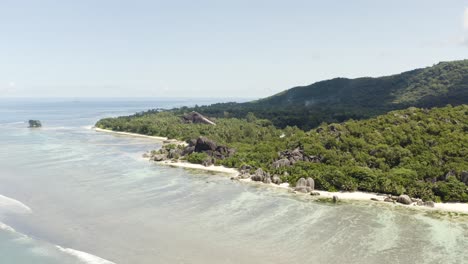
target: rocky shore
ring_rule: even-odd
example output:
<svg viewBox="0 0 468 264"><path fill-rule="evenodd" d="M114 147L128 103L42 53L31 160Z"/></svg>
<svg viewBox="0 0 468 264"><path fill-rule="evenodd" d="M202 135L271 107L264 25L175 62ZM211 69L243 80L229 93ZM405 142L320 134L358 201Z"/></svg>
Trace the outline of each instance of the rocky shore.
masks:
<svg viewBox="0 0 468 264"><path fill-rule="evenodd" d="M333 203L337 203L341 200L356 200L377 202L405 206L412 206L420 208L468 213L468 204L460 203L437 203L403 195L395 196L396 195L361 192L330 192L315 189L315 183L313 177L301 178L297 181L293 187L287 183L283 183L280 175L276 174L272 175L260 168L256 169L246 165L238 169L229 168L214 165L216 158L223 158L233 154L235 151L224 146L220 146L205 137L200 137L195 140L192 140L185 144L174 144L174 141L166 141L164 145L158 150L146 153L142 156L159 164L192 169L198 169L215 172L226 173L230 175L232 180L236 180L244 182L262 184L268 186L286 189L288 191L295 194L309 195L317 199L328 200ZM299 160L307 159L313 161L320 162L320 157L311 157L305 156L299 149L282 153L280 160L273 162L274 166L287 166ZM206 154L208 158L201 160L199 164L195 164L187 162L186 157L193 153L202 153Z"/></svg>

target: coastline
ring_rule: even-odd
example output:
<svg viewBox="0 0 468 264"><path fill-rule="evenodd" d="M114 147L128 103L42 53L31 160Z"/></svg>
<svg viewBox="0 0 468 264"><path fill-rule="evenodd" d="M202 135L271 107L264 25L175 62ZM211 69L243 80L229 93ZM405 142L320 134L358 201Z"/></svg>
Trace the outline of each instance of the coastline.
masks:
<svg viewBox="0 0 468 264"><path fill-rule="evenodd" d="M159 161L154 163L161 165L165 165L175 167L179 167L189 169L193 169L202 170L206 171L223 173L230 174L233 176L237 176L239 173L238 169L223 167L225 166L219 166L213 165L206 167L200 164L194 164L186 162L179 161L175 162L168 160L164 161Z"/></svg>
<svg viewBox="0 0 468 264"><path fill-rule="evenodd" d="M102 132L116 134L120 135L136 137L152 139L159 141L170 141L171 143L185 145L188 143L181 141L174 139L170 139L166 137L156 136L152 136L135 133L126 132L116 131L105 129L98 128L93 126L91 129L97 132Z"/></svg>
<svg viewBox="0 0 468 264"><path fill-rule="evenodd" d="M336 195L340 200L357 201L362 201L392 205L410 208L435 211L454 212L468 214L468 203L434 203L434 207L418 206L414 203L407 205L396 203L392 203L384 202L384 200L388 195L384 194L357 191L353 192L331 192L319 190L313 190L321 195L315 196L315 199L332 199ZM155 162L156 164L189 169L194 169L215 172L230 174L230 176L234 177L240 174L239 170L222 166L213 165L206 167L199 164L194 164L182 161L158 161L160 162ZM283 189L290 192L300 195L305 195L310 196L310 193L302 193L294 191L294 188L290 187L288 183L283 183L279 185L271 183L267 184L261 182L253 181L249 178L247 179L237 179L241 182L249 184L255 184L266 187Z"/></svg>
<svg viewBox="0 0 468 264"><path fill-rule="evenodd" d="M415 203L408 205L397 203L389 203L384 201L386 194L382 194L358 191L354 192L331 192L319 190L313 190L321 195L315 196L316 199L331 199L336 195L340 200L359 201L365 201L373 203L379 203L405 207L409 208L426 210L431 211L435 211L452 212L468 214L468 203L434 203L434 207L416 206ZM168 160L164 161L157 161L156 164L175 167L179 167L187 169L194 169L228 174L233 177L239 176L240 172L236 169L213 165L206 167L200 164L194 164L179 160L176 162ZM188 143L164 137L151 136L134 133L114 131L92 127L92 129L98 132L104 132L127 136L148 138L160 141L170 141L175 144L181 144L185 145ZM253 181L250 178L246 179L239 179L240 182L251 184L256 184L267 187L284 189L297 194L310 196L310 193L303 193L295 192L293 188L286 183L278 185L271 183L269 184Z"/></svg>

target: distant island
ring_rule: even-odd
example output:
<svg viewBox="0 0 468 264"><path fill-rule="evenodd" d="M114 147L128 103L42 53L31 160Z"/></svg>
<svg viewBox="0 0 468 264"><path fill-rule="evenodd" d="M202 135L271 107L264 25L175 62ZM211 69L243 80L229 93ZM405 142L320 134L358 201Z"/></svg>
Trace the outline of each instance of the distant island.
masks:
<svg viewBox="0 0 468 264"><path fill-rule="evenodd" d="M151 110L130 116L104 119L97 122L96 127L110 130L165 137L187 142L183 144L169 143L151 153L151 158L158 161L168 160L179 160L208 166L212 164L239 169L239 178L247 178L266 183L280 184L285 182L295 187L296 191L309 193L316 189L328 191L362 191L388 194L403 203L408 203L408 199L417 198L422 204L429 205L433 202L468 202L468 60L440 63L431 67L379 78L337 79L319 82L308 86L294 88L268 98L246 103L226 103L207 106L185 107L165 111Z"/></svg>

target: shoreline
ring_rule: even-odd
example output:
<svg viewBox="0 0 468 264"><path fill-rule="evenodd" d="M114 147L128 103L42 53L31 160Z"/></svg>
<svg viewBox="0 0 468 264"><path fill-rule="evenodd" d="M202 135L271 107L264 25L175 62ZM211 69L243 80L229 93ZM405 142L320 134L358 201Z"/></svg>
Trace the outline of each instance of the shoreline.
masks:
<svg viewBox="0 0 468 264"><path fill-rule="evenodd" d="M468 214L468 203L434 203L434 207L420 206L416 206L415 203L408 205L397 203L384 202L384 200L388 195L384 194L357 191L355 192L331 192L319 190L312 191L321 194L313 197L317 199L325 198L326 199L331 199L336 195L340 200L357 201L363 201L400 206L409 208L426 210L431 211L435 211L452 212ZM237 177L240 173L238 169L213 165L206 167L200 164L194 164L179 160L176 162L168 160L164 161L153 161L155 164L190 169L194 169L229 174L233 177ZM134 133L114 131L92 127L92 129L98 132L104 132L128 136L148 138L160 141L170 141L175 144L181 144L186 145L186 142L183 142L165 137L151 136ZM310 193L305 193L295 192L293 188L286 183L278 185L271 183L269 184L253 181L250 178L246 179L239 179L240 182L251 184L256 184L267 187L284 189L290 192L302 195L307 195L311 196Z"/></svg>
<svg viewBox="0 0 468 264"><path fill-rule="evenodd" d="M91 129L97 132L102 132L120 135L127 136L137 137L144 138L153 139L159 141L170 141L170 143L185 145L188 143L181 141L174 139L170 139L166 137L156 136L152 136L135 133L126 132L116 131L105 129L103 129L92 126Z"/></svg>
<svg viewBox="0 0 468 264"><path fill-rule="evenodd" d="M314 190L312 191L321 194L317 196L312 196L316 199L333 199L334 196L337 196L339 200L356 201L361 201L399 206L403 208L422 209L422 210L437 211L452 212L468 214L468 203L434 203L434 207L418 206L414 203L408 205L397 203L384 202L384 200L387 196L387 194L357 191L353 192L331 192L320 190ZM222 166L213 165L206 167L200 164L194 164L183 161L175 161L165 161L153 162L159 165L163 165L188 169L194 169L229 174L234 177L240 174L239 170ZM294 193L297 195L304 195L311 196L310 193L303 193L294 191L294 188L290 187L288 183L283 183L278 185L272 183L268 184L252 180L249 178L245 179L238 179L238 181L249 184L255 184L259 186L264 186L270 188L276 188L283 189L289 192ZM376 199L378 200L371 200Z"/></svg>
<svg viewBox="0 0 468 264"><path fill-rule="evenodd" d="M195 164L181 161L175 162L168 160L164 161L152 161L155 163L161 165L163 165L175 167L179 167L187 169L193 169L202 170L206 171L223 173L230 174L233 176L237 176L239 173L238 169L223 167L225 166L220 166L212 165L207 167L200 164Z"/></svg>

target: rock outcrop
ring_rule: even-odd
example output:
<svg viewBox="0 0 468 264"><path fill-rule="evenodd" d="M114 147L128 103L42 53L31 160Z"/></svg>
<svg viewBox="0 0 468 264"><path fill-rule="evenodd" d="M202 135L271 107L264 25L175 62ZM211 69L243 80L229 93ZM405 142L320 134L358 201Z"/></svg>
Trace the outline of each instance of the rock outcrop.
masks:
<svg viewBox="0 0 468 264"><path fill-rule="evenodd" d="M308 193L314 190L314 181L312 178L308 177L307 179L303 178L300 178L296 183L296 187L293 189L298 192Z"/></svg>
<svg viewBox="0 0 468 264"><path fill-rule="evenodd" d="M205 153L209 156L215 159L224 159L231 156L235 153L235 150L226 146L217 145L217 143L205 137L200 137L195 140L189 140L188 143L189 145L181 152L182 156L188 155L194 152L201 153Z"/></svg>
<svg viewBox="0 0 468 264"><path fill-rule="evenodd" d="M440 180L445 181L447 181L449 177L454 176L452 177L456 177L456 172L453 170L451 170L444 175L445 176L440 177Z"/></svg>
<svg viewBox="0 0 468 264"><path fill-rule="evenodd" d="M42 125L40 121L38 120L30 120L28 121L29 125L29 128L35 128L42 127Z"/></svg>
<svg viewBox="0 0 468 264"><path fill-rule="evenodd" d="M165 154L156 154L152 156L152 159L155 161L162 161L167 160L167 155Z"/></svg>
<svg viewBox="0 0 468 264"><path fill-rule="evenodd" d="M193 112L187 114L182 117L184 123L206 124L211 125L216 125L215 123L204 116L197 112L193 111Z"/></svg>
<svg viewBox="0 0 468 264"><path fill-rule="evenodd" d="M271 176L268 172L262 171L264 170L260 168L256 170L254 175L251 176L251 179L254 181L260 181L264 183L268 184L272 182L271 177Z"/></svg>
<svg viewBox="0 0 468 264"><path fill-rule="evenodd" d="M332 198L333 203L338 203L339 200L338 196L334 195Z"/></svg>
<svg viewBox="0 0 468 264"><path fill-rule="evenodd" d="M277 184L278 184L278 185L282 183L282 181L280 177L281 176L274 174L276 175L273 175L271 179L272 183Z"/></svg>
<svg viewBox="0 0 468 264"><path fill-rule="evenodd" d="M196 141L195 145L193 146L195 147L194 151L197 152L211 151L215 151L217 147L217 145L215 142L204 137L199 137ZM192 141L188 143L192 143Z"/></svg>
<svg viewBox="0 0 468 264"><path fill-rule="evenodd" d="M279 160L278 160L274 162L273 163L273 167L276 169L283 167L287 167L291 165L290 161L288 159L284 158Z"/></svg>
<svg viewBox="0 0 468 264"><path fill-rule="evenodd" d="M280 152L279 155L280 159L279 159L272 164L273 168L277 169L283 167L287 167L291 166L300 161L309 162L320 163L322 159L321 157L317 156L310 155L306 155L303 150L297 148L293 150L288 150Z"/></svg>
<svg viewBox="0 0 468 264"><path fill-rule="evenodd" d="M306 179L306 186L310 188L311 191L313 191L315 187L315 181L310 177Z"/></svg>
<svg viewBox="0 0 468 264"><path fill-rule="evenodd" d="M400 203L404 204L409 205L413 202L411 198L407 195L400 195L397 200L398 203Z"/></svg>
<svg viewBox="0 0 468 264"><path fill-rule="evenodd" d="M460 176L460 180L467 185L468 185L468 171L462 171Z"/></svg>

